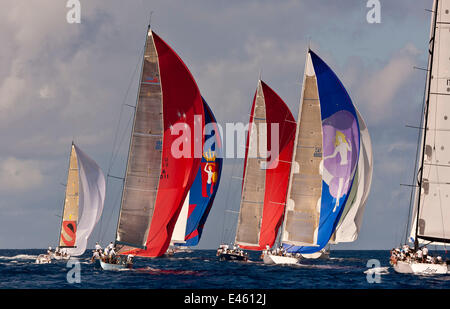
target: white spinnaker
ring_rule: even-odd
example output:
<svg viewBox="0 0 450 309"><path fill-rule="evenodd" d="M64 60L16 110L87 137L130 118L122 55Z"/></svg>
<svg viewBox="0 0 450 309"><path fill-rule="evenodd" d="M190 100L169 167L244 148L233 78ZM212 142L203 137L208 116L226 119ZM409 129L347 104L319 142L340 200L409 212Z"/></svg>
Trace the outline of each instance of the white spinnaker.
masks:
<svg viewBox="0 0 450 309"><path fill-rule="evenodd" d="M180 243L185 243L185 239L186 227L188 217L189 205L189 200L190 192L188 192L179 215L176 223L174 228L171 240L171 244Z"/></svg>
<svg viewBox="0 0 450 309"><path fill-rule="evenodd" d="M96 224L99 220L102 212L105 198L106 186L104 175L97 163L89 157L74 144L78 160L79 174L79 218L77 226L75 248L68 248L67 251L72 256L77 256L82 255L85 251L87 246L87 242L90 235Z"/></svg>
<svg viewBox="0 0 450 309"><path fill-rule="evenodd" d="M450 0L439 0L438 4L435 24L433 16L431 23L430 38L432 38L434 25L436 25L434 39L430 41L430 49L433 48L433 55L429 60L429 67L431 71L428 76L427 83L431 80L430 86L426 93L429 98L426 137L422 139L422 146L425 142L422 172L422 188L420 194L420 206L419 211L417 215L418 193L416 189L415 207L411 225L411 237L416 238L416 222L418 218L419 226L417 233L420 242L427 243L434 239L433 244L440 244L439 239L450 240L450 118ZM434 1L433 13L436 9L436 1ZM428 238L423 241L420 237Z"/></svg>
<svg viewBox="0 0 450 309"><path fill-rule="evenodd" d="M366 204L370 192L373 170L373 154L371 140L367 127L360 113L355 107L358 118L361 141L361 154L358 161L357 173L358 177L353 180L357 182L353 184L357 190L355 198L347 205L342 218L339 223L335 233L335 238L333 243L346 242L354 242L357 238L362 224L362 220Z"/></svg>

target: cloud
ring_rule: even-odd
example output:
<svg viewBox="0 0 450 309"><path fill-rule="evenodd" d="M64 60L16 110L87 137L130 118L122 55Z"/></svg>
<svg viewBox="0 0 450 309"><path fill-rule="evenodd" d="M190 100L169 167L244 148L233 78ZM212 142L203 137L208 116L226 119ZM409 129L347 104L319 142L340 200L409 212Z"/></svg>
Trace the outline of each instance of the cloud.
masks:
<svg viewBox="0 0 450 309"><path fill-rule="evenodd" d="M262 78L287 102L295 118L298 110L307 39L312 38L312 47L333 69L342 81L367 122L374 147L375 173L372 192L366 212L362 238L367 246L383 246L383 241L370 236L380 232L377 212L399 221L387 208L397 203L400 198L386 193L403 181L405 170L411 171L414 153L408 143L415 143L417 137L400 130L399 118L415 125L420 116L420 106L411 109L411 102L421 79L411 74L413 66L423 64L412 44L422 47L426 58L426 43L428 39L429 15L422 9L430 6L405 0L382 3L382 25L369 25L366 21L366 1L325 2L310 0L274 2L257 0L220 2L197 0L181 7L178 1L157 0L151 1L134 0L82 1L81 25L67 24L66 19L67 9L65 0L3 0L0 15L0 36L2 44L0 64L0 142L3 146L0 155L0 191L6 191L0 207L8 207L19 215L4 215L0 227L0 235L10 234L10 228L20 226L15 235L23 235L40 228L42 232L32 241L18 237L0 245L4 247L48 246L47 242L57 231L61 204L64 193L59 183L65 181L69 147L73 138L101 166L107 165L122 102L134 105L137 93L140 58L149 11L153 11L152 27L178 53L190 70L219 121L247 121L260 69ZM237 209L240 183L228 176L241 176L241 165L237 164L232 173L227 165L200 247L211 248L217 245L225 208L231 204ZM129 132L123 129L119 134L126 160ZM22 229L29 217L33 218L33 229ZM108 188L108 200L122 191ZM379 238L386 239L391 235L389 229L383 229ZM117 214L118 209L106 209L107 218ZM132 111L126 110L126 115L121 118L124 127ZM234 216L224 227L235 228ZM112 174L122 175L122 168L116 167ZM136 66L138 71L130 81ZM230 202L227 197L238 199ZM33 215L40 214L39 220ZM110 235L114 235L113 225Z"/></svg>
<svg viewBox="0 0 450 309"><path fill-rule="evenodd" d="M282 41L271 38L257 37L250 37L244 44L233 49L229 57L222 57L205 61L199 65L200 68L196 77L199 86L207 101L213 103L214 110L220 121L248 121L250 109L258 78L261 72L261 78L279 94L286 102L292 106L294 113L298 108L298 100L297 96L300 88L300 77L307 47L303 41ZM288 92L293 93L294 99L287 94ZM240 56L233 57L233 53Z"/></svg>
<svg viewBox="0 0 450 309"><path fill-rule="evenodd" d="M392 119L393 112L398 106L398 102L394 101L396 97L405 85L408 85L413 77L413 67L418 62L417 57L420 53L413 45L409 44L399 51L390 59L386 65L368 75L365 79L361 81L359 90L357 89L359 101L366 105L367 115L372 123L377 123L381 122L385 119Z"/></svg>
<svg viewBox="0 0 450 309"><path fill-rule="evenodd" d="M0 160L0 191L7 191L24 192L27 190L32 189L39 186L43 183L44 177L40 169L38 161L32 160L22 160L12 157L8 157Z"/></svg>

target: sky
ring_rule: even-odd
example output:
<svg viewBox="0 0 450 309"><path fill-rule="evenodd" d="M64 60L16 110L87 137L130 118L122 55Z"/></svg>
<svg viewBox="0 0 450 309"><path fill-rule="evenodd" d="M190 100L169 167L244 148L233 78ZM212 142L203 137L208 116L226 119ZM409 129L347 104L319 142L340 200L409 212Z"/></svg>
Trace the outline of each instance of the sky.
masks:
<svg viewBox="0 0 450 309"><path fill-rule="evenodd" d="M219 123L246 122L259 76L279 94L297 117L306 50L309 46L330 66L341 80L367 124L373 145L374 171L370 196L367 203L360 235L354 243L334 245L333 249L391 249L403 240L409 210L410 188L399 185L412 183L418 131L405 125L419 126L426 73L413 67L426 68L430 20L431 1L381 0L381 23L369 23L366 18L369 11L366 0L285 0L281 1L133 0L81 0L81 22L70 24L65 17L69 11L64 0L3 0L0 15L0 117L0 221L0 248L44 248L57 245L70 149L72 140L100 165L105 174L123 177L132 111L125 104L133 105L136 100L139 68L150 12L152 29L176 51L192 73L202 94L212 109ZM226 159L220 186L198 249L214 249L223 241L231 241L238 218L225 210L239 208L240 181L235 178L242 174L242 160ZM92 234L90 243L100 240L104 244L114 239L121 192L120 182L109 177L104 210L101 221Z"/></svg>

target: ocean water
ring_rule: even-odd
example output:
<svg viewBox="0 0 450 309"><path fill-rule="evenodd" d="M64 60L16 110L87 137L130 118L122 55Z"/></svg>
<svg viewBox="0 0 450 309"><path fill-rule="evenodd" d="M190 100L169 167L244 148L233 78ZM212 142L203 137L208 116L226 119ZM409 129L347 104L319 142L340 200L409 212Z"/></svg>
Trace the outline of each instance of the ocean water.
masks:
<svg viewBox="0 0 450 309"><path fill-rule="evenodd" d="M250 252L250 262L237 262L219 261L214 250L195 250L189 253L178 253L169 258L155 258L151 259L137 258L132 270L115 271L104 271L89 263L90 252L78 258L79 264L67 265L67 261L58 261L52 260L52 264L35 264L35 258L46 250L15 250L0 250L0 289L7 289L419 289L450 289L450 275L424 276L396 274L389 264L389 251L332 251L328 260L302 260L302 265L294 266L264 265L256 252ZM445 257L444 252L439 253Z"/></svg>

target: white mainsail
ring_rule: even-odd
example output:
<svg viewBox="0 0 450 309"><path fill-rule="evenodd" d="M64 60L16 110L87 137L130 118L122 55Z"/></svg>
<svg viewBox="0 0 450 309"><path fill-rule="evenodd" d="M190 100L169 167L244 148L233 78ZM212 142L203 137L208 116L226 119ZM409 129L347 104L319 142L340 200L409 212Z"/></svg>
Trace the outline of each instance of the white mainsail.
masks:
<svg viewBox="0 0 450 309"><path fill-rule="evenodd" d="M411 226L411 237L420 242L431 242L438 244L450 242L450 148L449 142L450 136L450 80L450 0L434 1L433 5L430 35L430 53L429 57L425 108L424 113L424 129L422 136L422 144L420 156L421 160L418 175L419 186L415 193L414 209Z"/></svg>

